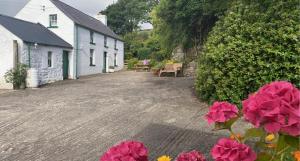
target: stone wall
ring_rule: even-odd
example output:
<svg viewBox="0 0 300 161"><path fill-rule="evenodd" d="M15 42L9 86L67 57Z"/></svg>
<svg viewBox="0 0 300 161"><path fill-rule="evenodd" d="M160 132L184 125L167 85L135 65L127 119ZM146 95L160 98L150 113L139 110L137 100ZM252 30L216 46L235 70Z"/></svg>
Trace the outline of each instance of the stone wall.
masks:
<svg viewBox="0 0 300 161"><path fill-rule="evenodd" d="M30 48L30 58L31 56L30 62L31 68L34 68L38 70L38 73L39 85L41 85L54 82L56 81L63 80L63 51L64 49L56 47L40 46L40 45L36 48L35 49L32 45ZM25 64L29 65L28 52L28 45L26 44L23 49L21 60L22 63ZM51 51L52 53L52 67L48 67L48 52Z"/></svg>

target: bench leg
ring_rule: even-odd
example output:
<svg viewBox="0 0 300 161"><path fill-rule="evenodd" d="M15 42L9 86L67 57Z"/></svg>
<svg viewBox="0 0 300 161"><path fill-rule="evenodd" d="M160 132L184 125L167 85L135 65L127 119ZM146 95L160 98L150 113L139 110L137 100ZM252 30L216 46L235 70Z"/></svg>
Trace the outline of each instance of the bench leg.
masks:
<svg viewBox="0 0 300 161"><path fill-rule="evenodd" d="M177 72L174 73L176 79L177 76Z"/></svg>

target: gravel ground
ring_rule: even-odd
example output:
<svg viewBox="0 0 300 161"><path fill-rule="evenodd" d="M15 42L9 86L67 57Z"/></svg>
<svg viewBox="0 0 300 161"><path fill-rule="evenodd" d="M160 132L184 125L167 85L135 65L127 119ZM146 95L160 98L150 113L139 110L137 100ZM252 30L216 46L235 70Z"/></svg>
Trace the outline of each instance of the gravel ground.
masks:
<svg viewBox="0 0 300 161"><path fill-rule="evenodd" d="M96 161L107 148L122 140L139 140L144 142L149 149L151 160L163 154L170 155L174 158L179 152L194 149L201 150L207 157L211 148L216 141L223 133L213 133L203 117L207 110L208 106L197 99L194 93L192 78L175 78L169 77L161 78L155 77L148 73L125 71L112 74L105 74L82 78L78 80L69 80L51 84L39 89L28 89L23 91L5 92L0 92L0 160L13 161Z"/></svg>

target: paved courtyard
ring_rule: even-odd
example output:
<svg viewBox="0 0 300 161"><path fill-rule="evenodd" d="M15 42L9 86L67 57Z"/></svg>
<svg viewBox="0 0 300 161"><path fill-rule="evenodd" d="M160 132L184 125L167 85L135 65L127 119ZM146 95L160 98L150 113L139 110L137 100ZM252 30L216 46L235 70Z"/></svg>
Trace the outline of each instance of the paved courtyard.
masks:
<svg viewBox="0 0 300 161"><path fill-rule="evenodd" d="M105 74L60 82L49 85L39 89L28 89L24 91L0 92L0 160L9 161L97 161L99 157L107 148L120 141L130 139L143 141L150 150L151 159L163 154L174 156L184 150L199 149L207 155L221 133L212 133L203 118L208 108L206 104L202 103L194 96L193 78L174 78L170 77L160 78L152 76L151 73L138 73L126 71L112 74Z"/></svg>

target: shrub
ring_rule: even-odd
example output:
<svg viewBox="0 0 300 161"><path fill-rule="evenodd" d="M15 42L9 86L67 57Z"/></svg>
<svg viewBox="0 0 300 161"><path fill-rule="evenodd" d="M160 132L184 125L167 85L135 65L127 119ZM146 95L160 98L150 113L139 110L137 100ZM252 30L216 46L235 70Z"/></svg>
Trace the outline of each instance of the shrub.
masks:
<svg viewBox="0 0 300 161"><path fill-rule="evenodd" d="M19 89L21 85L25 85L27 74L27 66L23 64L19 64L14 68L10 69L4 76L7 83L12 83L14 87L14 88Z"/></svg>
<svg viewBox="0 0 300 161"><path fill-rule="evenodd" d="M128 69L133 69L135 65L139 63L139 60L137 58L133 58L133 59L128 60Z"/></svg>
<svg viewBox="0 0 300 161"><path fill-rule="evenodd" d="M211 102L215 100L228 101L234 103L240 104L242 99L246 98L249 94L256 90L263 84L277 80L283 80L290 81L300 88L300 39L299 35L300 31L300 18L299 2L296 0L285 1L277 0L271 1L239 1L235 2L226 14L216 25L210 35L204 47L203 53L200 57L198 63L196 86L197 92L202 99Z"/></svg>

